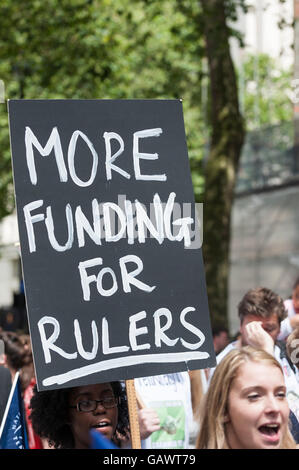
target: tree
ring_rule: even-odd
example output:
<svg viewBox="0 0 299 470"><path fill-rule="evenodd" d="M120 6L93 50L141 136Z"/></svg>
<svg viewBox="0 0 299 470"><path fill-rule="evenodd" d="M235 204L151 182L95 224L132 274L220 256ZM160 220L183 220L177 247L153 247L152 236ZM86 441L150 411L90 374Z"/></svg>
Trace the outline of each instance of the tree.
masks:
<svg viewBox="0 0 299 470"><path fill-rule="evenodd" d="M160 2L156 0L49 0L45 2L30 0L30 5L12 0L2 0L0 7L0 77L6 83L6 98L47 99L86 99L183 98L189 153L192 166L197 169L202 158L204 122L200 105L200 92L202 44L198 37L196 23L192 22L178 8L177 1L167 0ZM10 212L14 206L13 197L7 116L6 109L2 105L0 112L0 218ZM194 171L194 188L197 199L202 191L203 183L201 172ZM194 14L200 9L197 3L188 1L190 11Z"/></svg>
<svg viewBox="0 0 299 470"><path fill-rule="evenodd" d="M143 98L183 98L183 103L188 146L196 201L205 201L204 253L212 317L226 316L230 214L236 170L243 138L243 125L238 108L236 80L229 53L228 40L233 31L226 26L226 19L236 19L236 5L243 4L243 0L213 0L197 2L193 0L92 0L31 0L27 2L12 0L2 0L0 7L0 78L5 81L8 98L42 99ZM7 115L3 105L0 114L0 218L13 209L13 198ZM210 116L207 120L206 110L202 108L202 82L210 79ZM206 134L211 128L211 149L204 173L202 164L206 141ZM209 65L208 74L204 67L207 56Z"/></svg>
<svg viewBox="0 0 299 470"><path fill-rule="evenodd" d="M238 92L236 76L230 53L229 40L230 33L227 25L228 7L234 9L236 5L226 0L201 0L206 48L209 66L211 105L211 132L210 151L205 169L204 214L204 236L203 249L209 302L211 315L214 320L223 320L226 316L228 292L229 252L231 220L231 214L237 170L244 138L244 123L239 109Z"/></svg>

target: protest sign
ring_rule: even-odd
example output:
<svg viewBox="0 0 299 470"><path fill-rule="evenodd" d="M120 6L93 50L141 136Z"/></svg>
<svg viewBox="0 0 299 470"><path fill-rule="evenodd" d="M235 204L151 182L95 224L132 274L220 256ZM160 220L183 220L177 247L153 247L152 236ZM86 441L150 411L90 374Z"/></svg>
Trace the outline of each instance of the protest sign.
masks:
<svg viewBox="0 0 299 470"><path fill-rule="evenodd" d="M182 103L178 100L9 100L9 113L12 156L24 282L38 388L44 390L209 367L215 364L199 232L196 217L183 120Z"/></svg>

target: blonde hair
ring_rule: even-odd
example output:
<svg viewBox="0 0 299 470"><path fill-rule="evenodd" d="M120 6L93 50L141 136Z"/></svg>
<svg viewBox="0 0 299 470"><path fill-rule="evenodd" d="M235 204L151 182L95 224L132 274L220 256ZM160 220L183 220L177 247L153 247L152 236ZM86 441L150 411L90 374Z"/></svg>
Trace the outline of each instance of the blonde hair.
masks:
<svg viewBox="0 0 299 470"><path fill-rule="evenodd" d="M263 350L255 349L249 346L240 349L236 349L229 352L216 368L212 378L203 404L203 408L200 414L201 418L200 429L197 439L196 446L197 449L229 449L225 431L225 418L227 414L227 409L229 394L232 383L237 376L239 369L244 363L252 361L255 362L264 362L277 367L283 372L279 362L272 356ZM295 448L296 445L288 428L286 433L282 440L281 447L285 449Z"/></svg>
<svg viewBox="0 0 299 470"><path fill-rule="evenodd" d="M189 371L190 385L191 389L191 401L192 405L193 417L196 423L199 423L200 419L200 406L204 398L204 393L203 389L202 376L201 377L202 371L200 370L191 370L193 371Z"/></svg>

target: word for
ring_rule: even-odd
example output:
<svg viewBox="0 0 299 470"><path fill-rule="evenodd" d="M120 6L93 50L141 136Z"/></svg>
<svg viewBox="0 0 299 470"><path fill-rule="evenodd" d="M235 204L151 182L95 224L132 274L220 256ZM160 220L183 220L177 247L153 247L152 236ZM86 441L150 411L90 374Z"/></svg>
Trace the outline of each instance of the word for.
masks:
<svg viewBox="0 0 299 470"><path fill-rule="evenodd" d="M179 242L184 241L184 247L191 246L191 227L195 220L189 216L172 220L176 194L171 192L165 205L162 203L159 195L155 194L151 206L154 210L155 225L145 207L136 199L134 205L130 200L125 200L123 209L113 202L106 202L100 205L96 198L91 202L92 222L90 222L79 204L74 211L69 203L65 207L65 212L67 232L67 241L62 244L57 241L55 234L55 226L53 218L52 207L48 206L42 211L35 213L36 210L42 208L44 204L43 200L32 201L23 207L30 254L37 250L36 244L35 225L41 222L45 223L49 242L53 249L59 252L70 250L73 246L75 229L76 227L77 241L80 248L85 246L85 233L97 245L102 245L102 237L107 242L117 242L126 235L128 244L135 244L135 228L137 224L138 243L144 243L147 237L147 230L161 245L165 239ZM114 234L116 216L118 221L118 231ZM103 214L102 225L100 207ZM179 233L174 234L174 226ZM136 217L132 217L135 211Z"/></svg>
<svg viewBox="0 0 299 470"><path fill-rule="evenodd" d="M90 284L95 283L99 294L106 297L111 296L118 291L118 282L115 273L111 267L103 267L96 276L95 274L87 275L87 268L92 268L103 264L103 258L100 257L81 262L80 262L78 267L80 274L81 283L84 301L90 301ZM143 261L136 255L127 255L120 258L119 263L123 288L123 292L127 293L131 292L131 285L133 285L140 290L148 293L153 291L157 286L149 286L136 277L143 271ZM112 286L108 289L104 287L104 277L111 281L112 281ZM137 268L129 272L126 264L133 264L137 266Z"/></svg>
<svg viewBox="0 0 299 470"><path fill-rule="evenodd" d="M80 187L87 187L93 184L97 175L99 157L90 139L81 130L75 130L72 135L69 142L67 156L69 174L73 182ZM55 158L60 182L68 182L68 174L64 159L60 136L57 127L53 128L49 138L45 146L42 146L30 127L26 127L25 134L26 160L31 183L36 186L38 182L33 147L35 147L42 156L49 156L54 149ZM161 128L155 128L134 132L133 135L133 146L132 151L135 180L152 181L167 181L166 174L150 175L141 174L140 164L140 160L154 160L158 159L158 153L142 153L139 149L139 140L151 137L158 137L163 132ZM130 174L115 164L115 160L124 152L125 147L124 142L121 136L114 132L104 132L103 136L105 143L106 152L105 161L106 177L107 181L112 180L112 170L127 179L131 178ZM92 163L89 177L85 182L77 175L75 167L75 159L77 143L79 136L86 145L92 157ZM119 146L118 150L112 154L111 140L116 140Z"/></svg>
<svg viewBox="0 0 299 470"><path fill-rule="evenodd" d="M78 318L73 321L73 331L77 350L73 352L68 352L64 350L56 344L60 334L60 325L58 320L52 316L43 316L38 323L38 327L46 365L52 362L52 358L51 351L69 360L76 359L79 355L84 359L89 361L96 358L99 350L99 333L97 325L95 321L91 321L92 346L90 351L86 351L83 346L82 335ZM163 307L156 310L153 315L154 331L154 341L156 348L161 348L163 344L173 348L180 341L185 349L195 351L205 342L205 337L201 330L187 321L186 317L188 313L196 311L194 307L187 307L182 310L180 314L180 323L184 329L193 334L198 340L193 343L187 342L183 337L171 338L165 333L171 329L173 321L171 311L167 308ZM150 350L152 346L149 342L140 341L140 337L147 335L149 331L147 326L143 323L147 318L147 311L141 311L128 317L129 324L128 327L128 344L110 346L109 330L110 326L106 317L102 317L101 332L100 336L101 342L101 350L103 355L118 354L122 354L130 351L137 351ZM46 325L50 325L54 328L51 335L47 337L46 332Z"/></svg>

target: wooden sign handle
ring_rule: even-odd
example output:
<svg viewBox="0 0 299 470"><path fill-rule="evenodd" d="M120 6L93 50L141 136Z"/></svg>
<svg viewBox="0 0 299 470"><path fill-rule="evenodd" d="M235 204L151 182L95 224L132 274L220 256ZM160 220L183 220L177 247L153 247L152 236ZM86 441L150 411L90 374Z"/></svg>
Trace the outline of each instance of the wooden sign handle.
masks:
<svg viewBox="0 0 299 470"><path fill-rule="evenodd" d="M126 388L129 414L130 430L132 446L133 449L141 449L140 429L139 428L138 411L137 407L136 392L134 383L134 379L125 380Z"/></svg>

